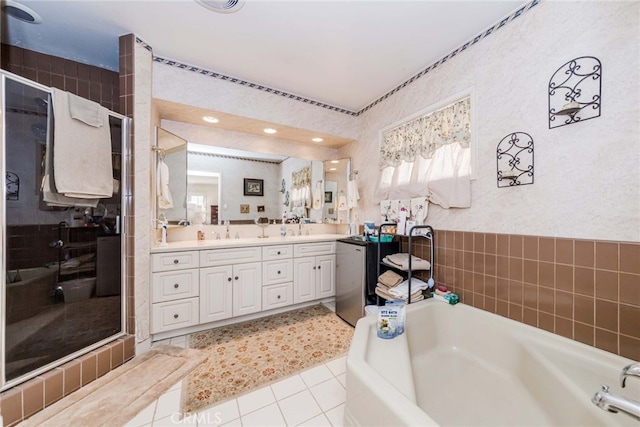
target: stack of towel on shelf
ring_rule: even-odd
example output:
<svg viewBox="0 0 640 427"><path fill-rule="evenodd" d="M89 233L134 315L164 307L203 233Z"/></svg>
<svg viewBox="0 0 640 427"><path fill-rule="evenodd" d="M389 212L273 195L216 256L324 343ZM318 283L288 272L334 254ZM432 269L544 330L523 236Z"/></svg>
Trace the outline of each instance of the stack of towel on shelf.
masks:
<svg viewBox="0 0 640 427"><path fill-rule="evenodd" d="M379 296L387 300L407 300L408 296L408 280L404 280L403 277L392 271L388 270L378 277L378 283L374 292ZM428 288L428 284L418 278L412 277L411 280L411 293L410 302L412 303L425 299L422 291Z"/></svg>
<svg viewBox="0 0 640 427"><path fill-rule="evenodd" d="M383 262L394 267L404 270L409 270L409 253L397 253L389 255L383 258ZM429 261L423 259L412 255L411 258L411 270L430 270L430 265Z"/></svg>

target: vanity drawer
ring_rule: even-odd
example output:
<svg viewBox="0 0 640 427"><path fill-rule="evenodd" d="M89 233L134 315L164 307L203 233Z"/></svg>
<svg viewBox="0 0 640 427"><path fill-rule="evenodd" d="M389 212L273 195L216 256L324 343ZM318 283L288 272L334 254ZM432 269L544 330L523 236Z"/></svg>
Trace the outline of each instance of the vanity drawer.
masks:
<svg viewBox="0 0 640 427"><path fill-rule="evenodd" d="M199 299L196 297L177 301L157 303L152 305L152 328L151 333L158 333L181 328L197 325L199 321Z"/></svg>
<svg viewBox="0 0 640 427"><path fill-rule="evenodd" d="M209 250L200 251L200 267L208 267L253 262L259 262L262 258L262 249L259 245L258 247L249 247Z"/></svg>
<svg viewBox="0 0 640 427"><path fill-rule="evenodd" d="M336 250L336 244L334 240L329 242L310 243L302 244L294 244L294 256L297 257L310 256L321 255L334 254Z"/></svg>
<svg viewBox="0 0 640 427"><path fill-rule="evenodd" d="M153 273L152 278L152 302L154 303L199 296L199 269L191 269L189 270L184 270Z"/></svg>
<svg viewBox="0 0 640 427"><path fill-rule="evenodd" d="M263 311L291 305L293 302L293 282L286 283L262 287L262 307Z"/></svg>
<svg viewBox="0 0 640 427"><path fill-rule="evenodd" d="M293 257L293 245L278 245L276 246L266 246L262 248L262 257L263 261L268 261L289 258Z"/></svg>
<svg viewBox="0 0 640 427"><path fill-rule="evenodd" d="M293 279L293 259L286 259L288 260L262 262L263 270L263 285L265 286L294 280Z"/></svg>
<svg viewBox="0 0 640 427"><path fill-rule="evenodd" d="M151 255L152 272L157 272L177 270L193 268L199 267L199 251L185 251L183 252L157 253Z"/></svg>

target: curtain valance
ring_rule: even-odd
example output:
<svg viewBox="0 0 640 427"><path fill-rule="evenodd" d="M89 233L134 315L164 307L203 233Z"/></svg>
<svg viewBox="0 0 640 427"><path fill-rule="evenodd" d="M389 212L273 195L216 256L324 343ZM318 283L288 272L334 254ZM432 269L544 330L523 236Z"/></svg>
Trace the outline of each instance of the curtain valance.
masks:
<svg viewBox="0 0 640 427"><path fill-rule="evenodd" d="M383 132L379 166L380 170L389 167L397 167L403 162L413 162L417 155L429 160L433 157L435 150L441 146L457 142L461 148L468 148L471 137L470 114L470 98L466 97L446 107L414 119L384 133Z"/></svg>

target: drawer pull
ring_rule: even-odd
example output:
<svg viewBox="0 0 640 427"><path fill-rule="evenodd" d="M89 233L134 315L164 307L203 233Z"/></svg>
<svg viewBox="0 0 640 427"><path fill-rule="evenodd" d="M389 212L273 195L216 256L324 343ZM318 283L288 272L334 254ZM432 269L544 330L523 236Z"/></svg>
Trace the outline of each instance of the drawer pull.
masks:
<svg viewBox="0 0 640 427"><path fill-rule="evenodd" d="M240 278L237 276L235 276L234 279L237 280Z"/></svg>
<svg viewBox="0 0 640 427"><path fill-rule="evenodd" d="M316 270L317 267L315 266L313 266L313 270Z"/></svg>
<svg viewBox="0 0 640 427"><path fill-rule="evenodd" d="M174 314L173 318L174 316L174 319L178 319L179 315L178 314Z"/></svg>
<svg viewBox="0 0 640 427"><path fill-rule="evenodd" d="M179 262L179 260L178 259L174 259L173 262L174 264L178 264Z"/></svg>
<svg viewBox="0 0 640 427"><path fill-rule="evenodd" d="M321 266L316 267L319 269L321 269Z"/></svg>
<svg viewBox="0 0 640 427"><path fill-rule="evenodd" d="M281 295L277 295L277 299L281 299Z"/></svg>
<svg viewBox="0 0 640 427"><path fill-rule="evenodd" d="M277 271L277 274L280 275L281 273L281 271Z"/></svg>
<svg viewBox="0 0 640 427"><path fill-rule="evenodd" d="M229 282L233 280L232 279L231 277L228 277L228 280Z"/></svg>
<svg viewBox="0 0 640 427"><path fill-rule="evenodd" d="M281 255L281 252L279 251L278 250L277 255Z"/></svg>
<svg viewBox="0 0 640 427"><path fill-rule="evenodd" d="M177 284L174 284L174 288L177 289L179 288L179 284L175 283Z"/></svg>

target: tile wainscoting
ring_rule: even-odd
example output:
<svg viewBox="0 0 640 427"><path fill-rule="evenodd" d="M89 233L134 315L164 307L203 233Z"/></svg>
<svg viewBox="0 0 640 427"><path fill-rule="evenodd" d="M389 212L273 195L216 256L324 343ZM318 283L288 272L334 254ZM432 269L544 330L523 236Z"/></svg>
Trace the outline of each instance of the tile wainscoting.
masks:
<svg viewBox="0 0 640 427"><path fill-rule="evenodd" d="M435 264L434 277L437 284L444 284L459 296L465 304L507 317L634 360L640 360L640 247L639 243L456 231L435 230ZM416 255L428 258L429 242L425 239L415 239L413 251Z"/></svg>

